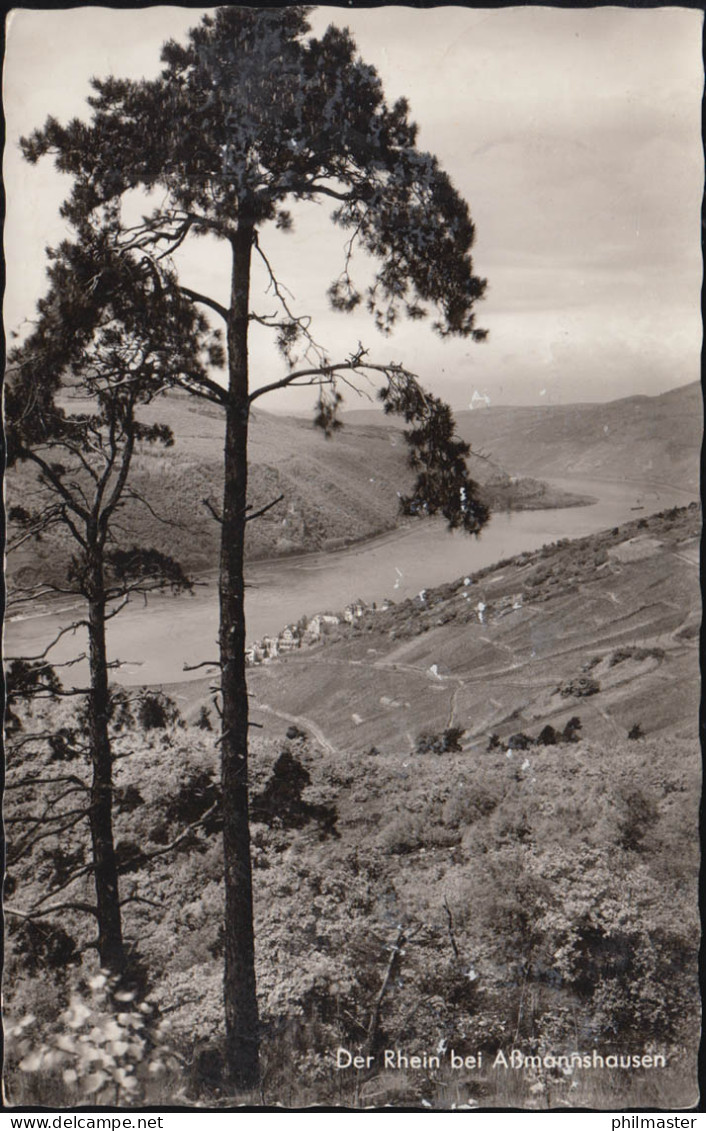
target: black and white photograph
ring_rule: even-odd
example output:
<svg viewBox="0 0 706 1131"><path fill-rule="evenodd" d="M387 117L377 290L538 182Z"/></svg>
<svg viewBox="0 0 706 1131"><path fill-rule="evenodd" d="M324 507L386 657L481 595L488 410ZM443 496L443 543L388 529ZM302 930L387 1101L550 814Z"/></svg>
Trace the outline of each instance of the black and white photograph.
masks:
<svg viewBox="0 0 706 1131"><path fill-rule="evenodd" d="M16 8L7 15L3 89L5 119L5 689L3 1101L10 1108L219 1111L232 1109L685 1111L699 1104L700 537L703 12L691 7L164 6Z"/></svg>

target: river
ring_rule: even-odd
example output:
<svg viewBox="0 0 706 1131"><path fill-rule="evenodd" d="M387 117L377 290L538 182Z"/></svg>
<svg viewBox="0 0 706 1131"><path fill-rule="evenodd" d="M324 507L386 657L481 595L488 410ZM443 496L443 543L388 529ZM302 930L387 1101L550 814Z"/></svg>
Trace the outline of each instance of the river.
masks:
<svg viewBox="0 0 706 1131"><path fill-rule="evenodd" d="M576 477L553 482L557 487L597 498L591 506L495 514L479 539L447 531L442 521L421 521L362 544L339 551L252 563L247 570L246 615L249 641L276 633L305 614L340 610L355 598L378 603L387 597L397 601L516 554L562 538L576 538L692 500L693 492L666 484L588 480ZM108 624L109 656L122 662L113 677L123 685L167 683L202 677L205 669L185 673L183 665L215 660L217 653L217 590L214 578L203 582L192 596L155 595L135 600ZM5 655L37 655L59 631L81 613L66 609L9 621L6 625ZM85 634L81 629L62 638L50 655L55 662L69 660L86 649ZM83 661L65 670L66 685L86 679L86 666Z"/></svg>

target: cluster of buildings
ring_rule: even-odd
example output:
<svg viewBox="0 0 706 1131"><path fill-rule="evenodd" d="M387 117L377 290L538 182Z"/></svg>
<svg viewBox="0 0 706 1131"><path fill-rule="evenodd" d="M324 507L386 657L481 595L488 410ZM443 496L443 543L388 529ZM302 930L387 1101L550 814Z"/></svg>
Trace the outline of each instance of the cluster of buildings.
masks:
<svg viewBox="0 0 706 1131"><path fill-rule="evenodd" d="M323 636L335 626L342 623L352 624L370 608L374 610L376 606L367 606L361 599L347 606L341 614L318 613L309 619L304 618L296 625L288 625L276 636L265 636L246 648L246 664L255 665L302 647L312 646L320 641ZM389 607L387 601L383 607Z"/></svg>
<svg viewBox="0 0 706 1131"><path fill-rule="evenodd" d="M374 603L370 606L360 599L347 606L341 614L318 613L310 618L303 617L298 623L285 626L277 636L268 635L246 647L246 664L250 666L261 664L300 648L314 646L338 624L352 624L368 612L384 611L395 603L387 599L379 606ZM485 623L485 615L492 614L494 620L523 607L523 593L516 593L498 598L489 606L481 600L476 607L478 618L481 624ZM426 590L422 590L415 599L424 605L426 599ZM464 591L465 599L470 600L470 595ZM465 585L471 585L470 579L465 579Z"/></svg>

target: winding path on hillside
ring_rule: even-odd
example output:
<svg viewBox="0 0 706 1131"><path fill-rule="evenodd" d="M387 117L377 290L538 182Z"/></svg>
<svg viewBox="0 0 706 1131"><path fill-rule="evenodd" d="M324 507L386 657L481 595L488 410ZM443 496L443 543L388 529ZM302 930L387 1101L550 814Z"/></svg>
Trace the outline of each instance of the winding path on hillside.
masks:
<svg viewBox="0 0 706 1131"><path fill-rule="evenodd" d="M273 715L310 732L326 752L337 756L340 752L326 736L317 723L307 717L288 713L254 700L251 707L255 710Z"/></svg>

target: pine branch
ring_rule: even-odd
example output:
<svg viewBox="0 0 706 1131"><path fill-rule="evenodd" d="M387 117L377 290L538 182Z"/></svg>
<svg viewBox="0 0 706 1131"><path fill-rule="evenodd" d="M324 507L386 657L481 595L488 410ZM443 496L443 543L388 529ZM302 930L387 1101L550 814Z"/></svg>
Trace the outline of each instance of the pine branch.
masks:
<svg viewBox="0 0 706 1131"><path fill-rule="evenodd" d="M74 590L69 591L44 582L40 582L29 586L18 586L8 594L8 603L19 604L25 603L29 601L35 602L44 597L60 593L66 594L70 592L77 596L79 594Z"/></svg>
<svg viewBox="0 0 706 1131"><path fill-rule="evenodd" d="M16 538L7 540L5 548L7 555L17 550L26 542L49 529L62 521L62 515L61 508L58 506L51 507L42 515L37 516L29 529L25 530L22 534L18 534Z"/></svg>
<svg viewBox="0 0 706 1131"><path fill-rule="evenodd" d="M227 309L215 300L192 289L180 284L179 289L180 293L193 302L199 303L208 307L218 314L228 324L229 314Z"/></svg>
<svg viewBox="0 0 706 1131"><path fill-rule="evenodd" d="M335 190L328 185L314 180L297 182L287 184L287 190L295 195L324 195L345 203L350 203L356 200L356 194L352 192L343 193Z"/></svg>
<svg viewBox="0 0 706 1131"><path fill-rule="evenodd" d="M120 900L120 906L122 907L130 903L138 903L143 904L163 911L164 906L163 904L132 892L131 894Z"/></svg>
<svg viewBox="0 0 706 1131"><path fill-rule="evenodd" d="M95 864L91 863L85 865L47 893L38 900L35 906L38 907L48 899L50 899L61 891L68 887L77 880L87 875L92 874L95 870ZM85 810L82 817L86 816ZM73 823L78 823L78 819Z"/></svg>
<svg viewBox="0 0 706 1131"><path fill-rule="evenodd" d="M201 500L202 503L217 522L222 525L223 519L221 515L214 506L206 497Z"/></svg>
<svg viewBox="0 0 706 1131"><path fill-rule="evenodd" d="M36 785L41 785L58 784L65 781L80 787L88 792L90 786L74 775L69 774L67 775L62 775L52 778L38 778L28 777L18 781L13 781L5 783L5 790L22 789ZM50 737L49 735L39 735L35 740L43 738Z"/></svg>
<svg viewBox="0 0 706 1131"><path fill-rule="evenodd" d="M176 529L185 530L189 529L187 524L166 518L158 513L144 496L133 487L127 486L124 492L125 497L131 498L145 506L154 519L163 524Z"/></svg>
<svg viewBox="0 0 706 1131"><path fill-rule="evenodd" d="M246 515L245 521L248 522L262 516L284 499L284 494L280 494L279 496L267 504L251 514Z"/></svg>
<svg viewBox="0 0 706 1131"><path fill-rule="evenodd" d="M254 233L253 244L265 267L270 281L270 285L286 316L289 321L284 324L274 323L271 328L280 328L283 335L279 343L285 356L288 357L286 332L290 327L295 334L302 334L308 343L304 356L308 358L311 352L317 359L319 365L325 365L328 359L325 349L316 341L309 329L312 320L310 316L296 316L290 308L287 296L293 298L290 291L280 283L268 258L260 245L257 233Z"/></svg>
<svg viewBox="0 0 706 1131"><path fill-rule="evenodd" d="M88 522L89 512L86 506L77 502L60 478L42 456L41 457L37 451L22 447L17 458L30 460L36 463L55 491L63 498L66 506L83 520ZM83 495L79 487L79 494ZM85 546L85 542L81 543Z"/></svg>
<svg viewBox="0 0 706 1131"><path fill-rule="evenodd" d="M58 836L74 827L81 821L86 819L87 815L86 809L72 811L73 819L60 828L52 828L36 834L29 834L16 844L12 845L12 850L10 854L10 859L13 864L21 859L41 841L49 837ZM40 819L28 818L19 818L5 819L5 823L26 823L29 819L35 824L41 825L49 822L63 819L68 814L64 813L54 816L48 815ZM69 881L54 889L43 898L48 898L65 887L77 877L72 877ZM39 902L43 902L42 898Z"/></svg>
<svg viewBox="0 0 706 1131"><path fill-rule="evenodd" d="M222 408L227 402L227 391L215 382L206 379L189 376L179 375L174 378L175 386L182 388L191 394L215 404Z"/></svg>
<svg viewBox="0 0 706 1131"><path fill-rule="evenodd" d="M262 396L272 391L285 388L302 378L325 379L330 381L341 372L355 372L364 375L369 371L384 374L388 379L413 378L411 374L400 365L394 364L385 365L375 364L364 361L364 355L366 351L358 351L355 355L344 362L335 363L299 370L291 373L279 380L254 390L249 399L250 403ZM320 383L317 379L311 383Z"/></svg>
<svg viewBox="0 0 706 1131"><path fill-rule="evenodd" d="M78 628L88 626L88 622L84 620L79 620L64 628L61 628L57 634L41 653L32 656L10 657L6 657L6 662L11 662L14 660L19 660L30 663L45 660L49 651L55 646L64 635L70 632L75 633ZM67 666L77 661L69 661L63 664L57 664L52 667Z"/></svg>
<svg viewBox="0 0 706 1131"><path fill-rule="evenodd" d="M112 610L104 615L104 621L107 621L118 615L129 603L129 596L125 595L122 601ZM110 598L110 593L108 595Z"/></svg>
<svg viewBox="0 0 706 1131"><path fill-rule="evenodd" d="M190 835L203 825L208 817L218 808L220 802L216 801L205 811L199 819L189 825L169 844L161 848L148 853L141 853L129 860L122 862L118 868L121 873L136 864L142 865L171 852Z"/></svg>
<svg viewBox="0 0 706 1131"><path fill-rule="evenodd" d="M83 902L76 902L72 901L58 904L45 908L27 912L5 905L3 909L4 913L27 920L32 920L62 911L75 911L84 912L92 915L97 918L98 913L97 909L94 905Z"/></svg>

